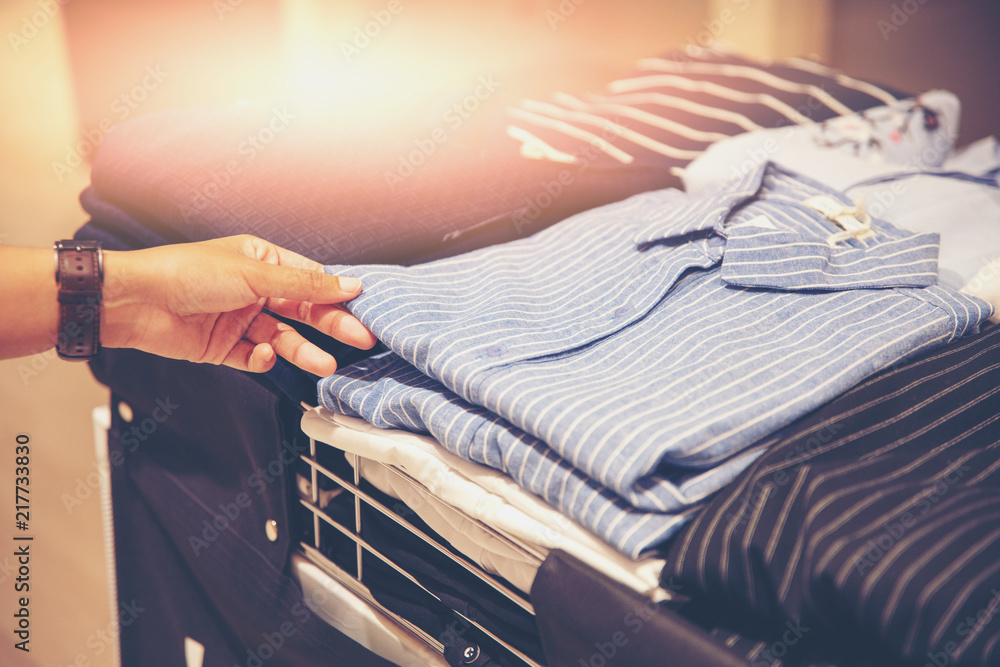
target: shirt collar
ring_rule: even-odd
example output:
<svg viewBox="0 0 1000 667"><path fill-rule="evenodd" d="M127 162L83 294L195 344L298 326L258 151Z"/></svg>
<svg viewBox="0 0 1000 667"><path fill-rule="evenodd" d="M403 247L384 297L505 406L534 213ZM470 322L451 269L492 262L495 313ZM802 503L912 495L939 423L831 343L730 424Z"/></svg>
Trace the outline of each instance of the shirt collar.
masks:
<svg viewBox="0 0 1000 667"><path fill-rule="evenodd" d="M728 182L713 192L689 201L679 207L657 207L646 214L635 240L640 249L663 240L682 236L695 232L709 230L722 231L724 222L731 211L745 201L757 194L761 187L764 175L770 163L765 163L735 181Z"/></svg>

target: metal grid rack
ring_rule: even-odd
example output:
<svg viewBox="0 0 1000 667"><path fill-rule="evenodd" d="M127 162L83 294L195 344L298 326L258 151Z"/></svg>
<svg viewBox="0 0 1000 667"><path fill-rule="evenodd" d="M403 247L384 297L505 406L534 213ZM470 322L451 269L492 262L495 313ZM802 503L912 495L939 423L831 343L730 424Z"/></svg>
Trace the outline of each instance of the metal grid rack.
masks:
<svg viewBox="0 0 1000 667"><path fill-rule="evenodd" d="M379 602L365 584L365 561L373 557L390 568L412 585L438 602L445 603L413 575L395 562L363 537L362 524L364 508L378 513L393 523L394 527L415 537L488 586L532 617L535 611L526 596L504 580L485 571L475 563L451 548L445 541L422 530L386 504L364 489L358 463L361 457L341 451L332 445L310 438L309 455L303 455L300 460L308 467L309 497L299 497L305 520L311 523L311 539L302 539L299 547L305 557L369 604L387 615L439 653L444 653L445 645L441 637L435 637ZM471 627L478 636L487 638L493 652L504 651L508 662L519 667L544 667L487 628L478 620L451 609L454 614ZM353 505L353 518L336 517L321 505L321 487L331 482ZM480 526L522 553L525 557L541 563L545 556L528 545L511 540L477 521ZM337 542L341 553L353 548L353 562L339 564L329 557L331 542ZM320 462L324 458L342 456L352 470L339 473ZM419 482L397 468L372 461L414 486L424 488Z"/></svg>

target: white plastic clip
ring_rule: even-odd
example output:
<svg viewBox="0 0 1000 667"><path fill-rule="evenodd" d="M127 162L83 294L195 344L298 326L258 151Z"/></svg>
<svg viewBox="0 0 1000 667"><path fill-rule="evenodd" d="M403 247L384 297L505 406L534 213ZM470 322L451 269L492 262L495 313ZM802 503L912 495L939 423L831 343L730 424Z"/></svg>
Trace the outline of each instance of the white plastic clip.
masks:
<svg viewBox="0 0 1000 667"><path fill-rule="evenodd" d="M828 245L834 246L841 241L851 238L862 240L876 237L875 233L871 226L871 218L861 204L853 206L846 206L826 195L820 195L808 199L803 203L822 214L828 219L836 223L845 230L834 234L827 238Z"/></svg>

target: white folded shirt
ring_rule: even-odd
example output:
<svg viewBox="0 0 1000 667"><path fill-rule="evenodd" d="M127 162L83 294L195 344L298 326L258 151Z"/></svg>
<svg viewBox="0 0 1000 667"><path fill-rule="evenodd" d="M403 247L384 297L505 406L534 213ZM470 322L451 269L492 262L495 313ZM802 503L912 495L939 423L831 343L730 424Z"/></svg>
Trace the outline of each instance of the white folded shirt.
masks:
<svg viewBox="0 0 1000 667"><path fill-rule="evenodd" d="M375 427L360 419L340 415L320 407L307 411L302 418L301 428L310 437L350 453L395 467L423 486L422 493L402 478L390 483L388 474L362 463L361 470L369 481L385 492L420 505L410 508L446 539L457 538L454 546L486 570L504 577L527 593L540 563L551 549L563 550L611 578L653 599L663 599L667 594L658 584L664 561L657 558L631 559L609 546L587 529L561 514L539 498L526 491L501 472L451 454L429 436ZM533 557L516 554L518 544ZM483 536L494 531L488 540Z"/></svg>
<svg viewBox="0 0 1000 667"><path fill-rule="evenodd" d="M395 468L362 457L357 464L361 476L383 492L401 501L416 514L433 530L446 540L456 549L488 572L505 578L520 590L528 593L543 559L516 545L509 539L443 502L416 482L412 482L398 474Z"/></svg>

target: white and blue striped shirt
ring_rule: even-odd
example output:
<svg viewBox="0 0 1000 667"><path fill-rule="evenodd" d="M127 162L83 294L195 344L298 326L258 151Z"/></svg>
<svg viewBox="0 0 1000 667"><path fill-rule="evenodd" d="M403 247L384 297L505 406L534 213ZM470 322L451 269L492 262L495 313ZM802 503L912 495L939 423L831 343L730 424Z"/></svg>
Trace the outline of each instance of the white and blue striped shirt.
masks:
<svg viewBox="0 0 1000 667"><path fill-rule="evenodd" d="M691 505L730 480L760 452L751 446L880 369L974 331L992 310L986 302L937 286L937 234L912 234L856 212L841 194L769 164L733 186L696 200L674 190L647 193L573 217L533 237L420 266L327 267L329 271L363 279L366 288L348 307L395 353L345 370L320 382L320 400L327 408L362 417L380 426L430 432L456 454L507 471L515 480L631 555L656 544L678 528Z"/></svg>

